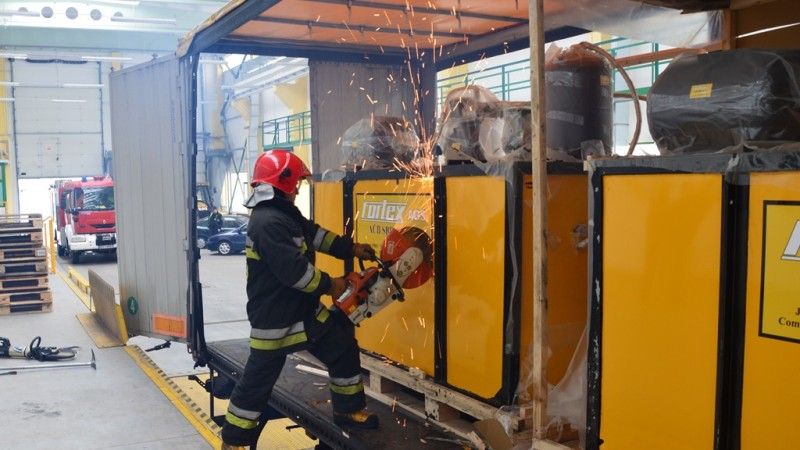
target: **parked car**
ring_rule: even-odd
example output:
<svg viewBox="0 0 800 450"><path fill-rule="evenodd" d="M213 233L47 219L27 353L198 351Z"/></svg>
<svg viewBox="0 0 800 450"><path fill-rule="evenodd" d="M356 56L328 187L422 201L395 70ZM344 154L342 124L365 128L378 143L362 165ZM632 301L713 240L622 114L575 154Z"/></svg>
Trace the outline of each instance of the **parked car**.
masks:
<svg viewBox="0 0 800 450"><path fill-rule="evenodd" d="M245 250L247 231L247 224L244 224L238 228L211 236L206 243L206 248L212 251L216 251L222 255L228 255L240 253Z"/></svg>
<svg viewBox="0 0 800 450"><path fill-rule="evenodd" d="M211 235L209 228L209 218L207 217L202 219L198 220L196 229L197 231L197 247L201 249L206 248L208 239ZM248 221L248 217L239 215L223 215L223 224L220 230L220 233L234 230L247 223Z"/></svg>

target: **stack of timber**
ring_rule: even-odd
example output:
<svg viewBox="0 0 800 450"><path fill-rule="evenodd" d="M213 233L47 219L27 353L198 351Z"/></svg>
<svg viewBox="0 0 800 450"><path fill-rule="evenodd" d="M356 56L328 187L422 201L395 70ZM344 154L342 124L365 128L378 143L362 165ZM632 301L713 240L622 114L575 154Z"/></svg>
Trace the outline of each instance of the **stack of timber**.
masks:
<svg viewBox="0 0 800 450"><path fill-rule="evenodd" d="M0 315L36 312L48 312L52 310L52 296L48 283L47 252L43 244L42 217L38 214L12 215L0 216Z"/></svg>

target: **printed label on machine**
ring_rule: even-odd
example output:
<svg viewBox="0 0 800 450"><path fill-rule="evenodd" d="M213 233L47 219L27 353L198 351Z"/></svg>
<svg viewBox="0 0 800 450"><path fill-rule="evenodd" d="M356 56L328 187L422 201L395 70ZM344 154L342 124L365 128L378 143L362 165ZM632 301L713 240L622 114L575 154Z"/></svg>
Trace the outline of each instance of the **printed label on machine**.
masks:
<svg viewBox="0 0 800 450"><path fill-rule="evenodd" d="M386 193L356 194L356 208L357 214L355 222L355 241L370 244L373 248L379 251L387 235L395 228L401 226L412 226L420 228L430 234L432 211L432 198L431 194L417 193L402 194Z"/></svg>
<svg viewBox="0 0 800 450"><path fill-rule="evenodd" d="M763 235L760 330L761 336L800 343L800 285L797 281L800 277L800 202L778 201L764 201L763 223L764 227Z"/></svg>

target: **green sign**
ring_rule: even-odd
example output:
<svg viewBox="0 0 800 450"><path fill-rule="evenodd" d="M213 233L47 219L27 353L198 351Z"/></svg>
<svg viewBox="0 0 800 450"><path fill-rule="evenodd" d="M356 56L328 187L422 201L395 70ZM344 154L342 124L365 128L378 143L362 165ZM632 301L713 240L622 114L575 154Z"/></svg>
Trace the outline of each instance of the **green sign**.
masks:
<svg viewBox="0 0 800 450"><path fill-rule="evenodd" d="M128 298L127 303L127 308L128 312L132 315L136 315L139 309L138 302L135 298L135 297L132 296Z"/></svg>

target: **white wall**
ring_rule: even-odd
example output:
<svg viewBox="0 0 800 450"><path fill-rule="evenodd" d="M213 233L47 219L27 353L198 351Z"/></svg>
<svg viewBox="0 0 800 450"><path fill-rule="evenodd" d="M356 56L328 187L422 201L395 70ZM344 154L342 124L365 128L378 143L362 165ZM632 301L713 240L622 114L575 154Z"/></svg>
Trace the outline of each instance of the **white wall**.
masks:
<svg viewBox="0 0 800 450"><path fill-rule="evenodd" d="M19 203L20 201L19 210L21 214L32 214L36 213L41 214L43 218L53 215L53 211L54 207L51 187L54 183L55 179L51 178L41 178L39 179L21 179L19 182Z"/></svg>

